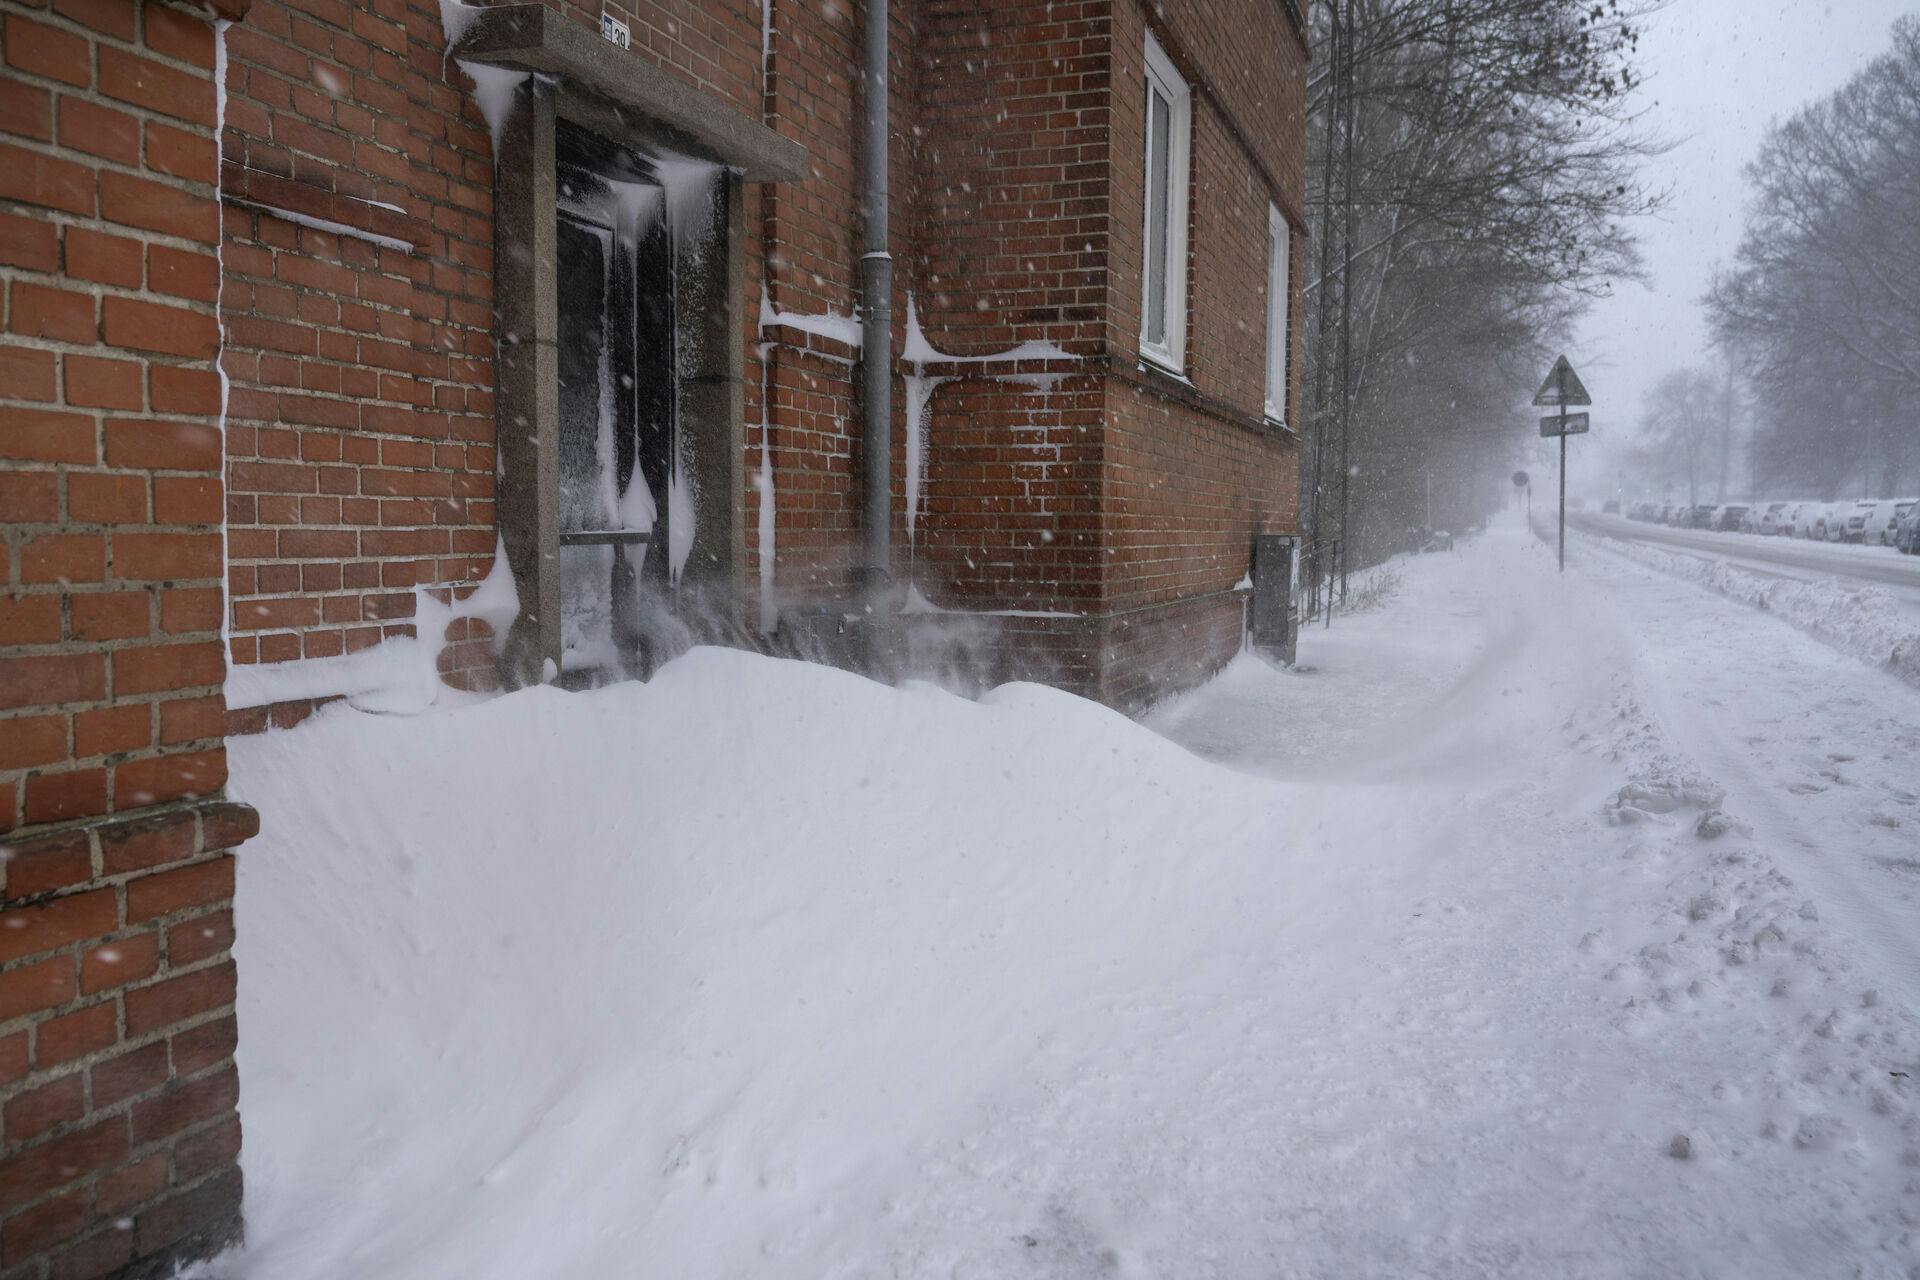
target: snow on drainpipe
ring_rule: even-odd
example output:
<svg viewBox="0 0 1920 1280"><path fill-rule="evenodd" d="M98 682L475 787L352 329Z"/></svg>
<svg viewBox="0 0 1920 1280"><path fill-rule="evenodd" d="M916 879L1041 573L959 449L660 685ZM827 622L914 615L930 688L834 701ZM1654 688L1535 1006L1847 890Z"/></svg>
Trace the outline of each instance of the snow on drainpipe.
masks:
<svg viewBox="0 0 1920 1280"><path fill-rule="evenodd" d="M892 260L889 251L889 151L888 0L866 0L864 68L865 77L864 194L865 251L861 261L863 312L862 368L863 440L864 602L877 610L885 596L890 577L891 393L890 385Z"/></svg>

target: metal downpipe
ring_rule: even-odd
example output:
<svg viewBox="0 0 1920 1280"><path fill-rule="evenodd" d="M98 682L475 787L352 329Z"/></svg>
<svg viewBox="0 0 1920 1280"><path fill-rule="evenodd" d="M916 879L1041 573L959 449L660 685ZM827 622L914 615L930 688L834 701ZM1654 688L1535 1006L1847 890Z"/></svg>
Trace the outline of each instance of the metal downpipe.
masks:
<svg viewBox="0 0 1920 1280"><path fill-rule="evenodd" d="M864 250L861 262L862 297L863 513L864 542L862 568L864 603L877 609L888 593L891 559L891 341L893 266L889 251L889 151L888 0L867 0L864 49Z"/></svg>

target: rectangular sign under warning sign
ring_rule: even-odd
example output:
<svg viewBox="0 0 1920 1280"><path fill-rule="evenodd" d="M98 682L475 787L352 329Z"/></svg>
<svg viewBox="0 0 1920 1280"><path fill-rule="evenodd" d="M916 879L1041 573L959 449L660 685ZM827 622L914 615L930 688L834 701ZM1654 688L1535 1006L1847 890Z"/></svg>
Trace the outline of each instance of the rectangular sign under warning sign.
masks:
<svg viewBox="0 0 1920 1280"><path fill-rule="evenodd" d="M1565 435L1589 433L1590 427L1590 415L1585 413L1562 416L1549 416L1540 418L1540 437L1549 438Z"/></svg>

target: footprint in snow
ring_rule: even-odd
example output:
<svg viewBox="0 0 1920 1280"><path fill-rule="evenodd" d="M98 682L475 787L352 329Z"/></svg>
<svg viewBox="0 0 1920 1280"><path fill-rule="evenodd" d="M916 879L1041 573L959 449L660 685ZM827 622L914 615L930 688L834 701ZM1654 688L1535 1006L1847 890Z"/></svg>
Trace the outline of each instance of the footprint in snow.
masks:
<svg viewBox="0 0 1920 1280"><path fill-rule="evenodd" d="M1794 1145L1805 1150L1823 1150L1851 1140L1854 1136L1852 1128L1837 1116L1823 1113L1805 1117L1798 1126L1793 1136Z"/></svg>

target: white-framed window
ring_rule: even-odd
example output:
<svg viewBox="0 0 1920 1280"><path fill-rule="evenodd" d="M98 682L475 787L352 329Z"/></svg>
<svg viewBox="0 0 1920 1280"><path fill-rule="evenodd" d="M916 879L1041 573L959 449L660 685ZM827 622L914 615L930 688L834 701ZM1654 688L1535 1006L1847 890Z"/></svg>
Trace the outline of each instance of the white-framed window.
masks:
<svg viewBox="0 0 1920 1280"><path fill-rule="evenodd" d="M1265 414L1270 421L1285 427L1288 400L1290 284L1291 228L1276 206L1270 204L1268 222L1268 255L1266 341Z"/></svg>
<svg viewBox="0 0 1920 1280"><path fill-rule="evenodd" d="M1145 199L1142 312L1139 348L1145 356L1177 373L1184 367L1186 320L1186 273L1191 125L1191 91L1157 41L1149 33L1146 44Z"/></svg>

